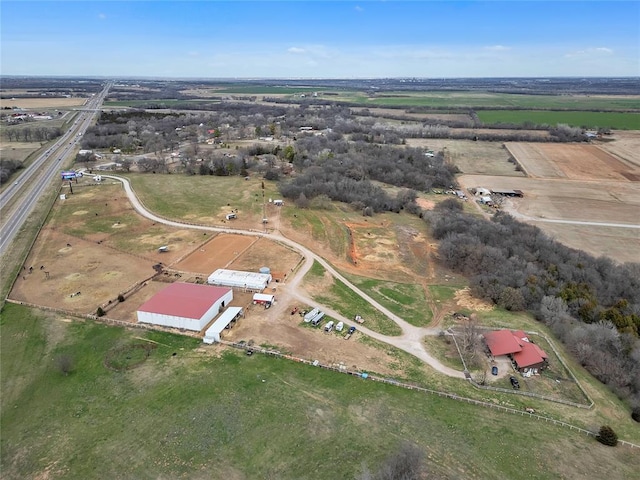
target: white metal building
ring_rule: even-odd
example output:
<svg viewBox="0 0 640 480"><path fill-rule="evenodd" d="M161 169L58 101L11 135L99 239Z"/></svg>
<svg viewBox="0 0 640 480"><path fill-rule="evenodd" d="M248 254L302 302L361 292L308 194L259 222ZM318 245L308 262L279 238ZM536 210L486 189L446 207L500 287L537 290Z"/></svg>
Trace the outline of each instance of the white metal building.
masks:
<svg viewBox="0 0 640 480"><path fill-rule="evenodd" d="M243 314L243 310L241 307L230 307L225 310L206 331L203 340L204 343L210 344L221 341L220 335L225 328L233 321Z"/></svg>
<svg viewBox="0 0 640 480"><path fill-rule="evenodd" d="M176 282L163 289L142 305L137 312L138 322L183 329L194 331L201 331L218 313L223 308L233 300L233 291L229 288L217 287L187 283Z"/></svg>
<svg viewBox="0 0 640 480"><path fill-rule="evenodd" d="M272 275L252 272L218 269L208 277L208 284L215 285L247 289L256 291L260 291L264 290L272 279Z"/></svg>
<svg viewBox="0 0 640 480"><path fill-rule="evenodd" d="M253 296L253 303L256 304L273 304L275 301L275 297L276 296L268 294L256 293Z"/></svg>

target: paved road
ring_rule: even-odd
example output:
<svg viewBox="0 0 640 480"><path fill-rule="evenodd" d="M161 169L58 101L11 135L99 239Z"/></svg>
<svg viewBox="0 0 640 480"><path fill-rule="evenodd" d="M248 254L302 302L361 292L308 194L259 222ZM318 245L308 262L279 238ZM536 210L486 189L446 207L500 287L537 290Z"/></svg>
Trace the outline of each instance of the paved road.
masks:
<svg viewBox="0 0 640 480"><path fill-rule="evenodd" d="M14 183L0 194L0 255L4 254L7 248L16 237L19 231L47 187L58 175L65 158L72 152L81 139L81 135L90 125L95 115L105 98L111 85L109 82L101 93L90 99L87 106L91 108L91 113L82 112L72 126L58 141L27 167Z"/></svg>
<svg viewBox="0 0 640 480"><path fill-rule="evenodd" d="M389 336L378 333L359 325L357 328L371 337L399 348L422 360L436 370L451 377L464 378L464 373L444 365L425 350L422 340L426 335L437 335L439 330L413 326L387 309L355 286L339 273L325 260L305 247L279 234L189 224L165 219L154 214L146 209L135 194L128 180L122 177L111 175L101 175L105 178L109 178L122 182L126 193L134 209L141 215L155 222L181 228L187 227L199 230L264 237L287 245L298 251L304 258L304 263L286 283L286 293L306 304L315 304L319 303L301 294L299 286L304 276L312 266L314 261L320 263L326 270L374 307L398 325L402 330L402 334L398 336ZM345 322L352 323L351 319L346 318L332 309L322 306L323 310L332 317Z"/></svg>

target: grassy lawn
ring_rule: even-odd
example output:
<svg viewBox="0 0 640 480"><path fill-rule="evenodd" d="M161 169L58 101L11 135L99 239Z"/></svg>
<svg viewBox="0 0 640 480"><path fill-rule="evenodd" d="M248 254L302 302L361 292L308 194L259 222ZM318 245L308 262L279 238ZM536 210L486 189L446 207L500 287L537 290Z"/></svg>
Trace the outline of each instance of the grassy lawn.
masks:
<svg viewBox="0 0 640 480"><path fill-rule="evenodd" d="M223 348L207 347L217 355L198 353L196 340L164 334L132 331L89 323L66 323L18 306L8 305L0 318L2 333L1 465L4 478L34 478L44 475L56 478L246 478L315 479L357 477L365 464L372 472L403 439L416 444L424 451L427 470L438 478L507 479L527 477L532 479L579 478L604 475L613 471L621 478L632 478L640 467L640 457L624 448L608 448L574 432L518 416L509 415L461 403L255 354L251 357ZM149 357L139 367L119 372L107 369L103 363L108 353L130 342L145 342L134 337L157 342ZM75 366L68 376L55 368L55 360L61 353L73 357Z"/></svg>
<svg viewBox="0 0 640 480"><path fill-rule="evenodd" d="M484 124L506 123L521 124L528 122L538 125L546 125L567 124L578 127L594 128L600 127L629 130L640 130L640 113L575 111L531 111L521 110L517 111L497 110L484 110L477 112L479 118Z"/></svg>
<svg viewBox="0 0 640 480"><path fill-rule="evenodd" d="M332 278L330 284L325 285L325 270L319 263L315 262L312 268L306 275L303 282L319 292L313 295L313 298L320 303L325 305L336 311L347 318L352 319L356 315L361 315L365 320L365 326L377 332L389 335L399 335L402 331L395 323L373 307L365 300L359 296L345 285L342 281ZM322 282L320 288L318 286L319 282Z"/></svg>
<svg viewBox="0 0 640 480"><path fill-rule="evenodd" d="M385 307L405 320L415 326L426 326L432 321L433 315L430 307L425 296L424 290L420 285L412 284L406 284L365 278L349 275L349 280Z"/></svg>

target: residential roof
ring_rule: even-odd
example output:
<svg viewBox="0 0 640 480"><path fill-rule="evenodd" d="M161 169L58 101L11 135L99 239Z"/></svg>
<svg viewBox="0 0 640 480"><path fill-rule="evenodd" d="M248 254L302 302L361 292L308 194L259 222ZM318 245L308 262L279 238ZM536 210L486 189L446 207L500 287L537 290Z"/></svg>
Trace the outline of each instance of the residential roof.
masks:
<svg viewBox="0 0 640 480"><path fill-rule="evenodd" d="M157 293L140 307L138 311L196 319L200 319L209 309L216 302L229 292L230 288L196 284L177 282L170 285Z"/></svg>
<svg viewBox="0 0 640 480"><path fill-rule="evenodd" d="M525 342L518 339L514 333L508 330L499 330L485 333L484 336L491 353L495 356L511 354L522 350L521 344Z"/></svg>
<svg viewBox="0 0 640 480"><path fill-rule="evenodd" d="M519 368L524 368L542 363L547 359L546 353L539 347L535 344L528 342L523 342L521 351L513 354L513 358Z"/></svg>

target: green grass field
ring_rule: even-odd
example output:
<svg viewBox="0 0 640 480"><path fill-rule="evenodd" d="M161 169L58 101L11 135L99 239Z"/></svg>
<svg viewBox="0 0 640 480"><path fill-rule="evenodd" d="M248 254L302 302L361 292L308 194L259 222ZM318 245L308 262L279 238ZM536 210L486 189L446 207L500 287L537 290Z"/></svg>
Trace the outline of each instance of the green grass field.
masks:
<svg viewBox="0 0 640 480"><path fill-rule="evenodd" d="M385 385L261 355L248 356L220 347L207 347L221 354L212 356L197 352L195 340L166 334L126 330L90 323L66 323L19 306L7 305L0 318L1 334L1 466L4 478L199 478L296 479L357 478L365 464L372 471L405 439L425 451L425 467L436 478L513 479L594 478L615 472L616 478L633 478L640 468L640 457L625 447L608 448L583 435L542 422ZM109 353L130 342L144 343L146 338L156 346L142 366L117 373L103 364ZM57 369L55 360L63 354L74 359L74 368L68 376Z"/></svg>
<svg viewBox="0 0 640 480"><path fill-rule="evenodd" d="M433 315L430 307L425 296L424 289L419 285L398 283L380 280L368 279L351 275L347 277L364 292L394 313L413 325L418 326L426 326L432 321Z"/></svg>
<svg viewBox="0 0 640 480"><path fill-rule="evenodd" d="M520 110L516 111L502 110L483 110L476 113L482 122L488 125L499 123L520 124L527 122L538 125L549 125L566 124L577 127L594 128L598 127L629 130L640 130L640 113L604 112L568 111L535 111Z"/></svg>

